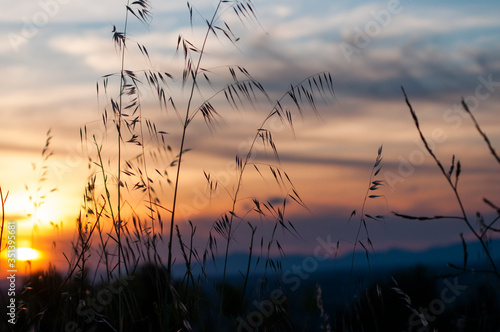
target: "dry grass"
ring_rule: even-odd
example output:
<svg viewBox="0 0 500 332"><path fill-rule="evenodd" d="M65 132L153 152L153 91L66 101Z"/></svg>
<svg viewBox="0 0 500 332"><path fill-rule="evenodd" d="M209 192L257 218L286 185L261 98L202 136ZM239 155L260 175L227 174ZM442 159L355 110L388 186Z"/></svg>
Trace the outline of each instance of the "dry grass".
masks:
<svg viewBox="0 0 500 332"><path fill-rule="evenodd" d="M138 0L126 4L123 29L113 28L113 41L121 59L120 72L103 76L97 84L98 99L101 103L103 132L116 143L109 148L84 125L80 131L81 142L88 150L90 172L79 217L76 223L77 234L70 253L64 253L68 264L67 273L63 276L53 268L31 275L25 282L16 331L235 331L240 319L255 309L250 303L266 303L275 289L281 290L283 249L279 241L280 234L300 235L287 217L287 207L292 203L308 209L292 180L279 163L279 151L269 123L276 118L293 130L293 118L309 112L316 113L318 104L335 101L332 76L327 72L314 74L295 84L278 99L273 101L262 85L242 66L203 67L207 44L216 39L224 39L235 45L239 40L224 17L231 13L243 23L259 24L253 2L249 0L219 1L211 17L205 20L206 31L199 46L179 35L176 49L183 57L182 77L149 69L138 71L127 70L127 50L135 43L128 38L130 20L135 19L148 26L152 14L149 0ZM269 110L257 128L247 152L234 157L236 173L230 185L224 183L213 173L202 169L211 196L228 195L230 204L213 222L208 233L201 235L207 243L202 249L194 243L196 236L200 236L195 219L182 224L179 215L180 197L191 126L200 117L215 136L219 121L224 119L222 107L243 110L257 105ZM426 142L417 117L405 93L405 98L421 139L451 188L462 214L456 218L465 222L474 236L480 241L491 265L490 273L500 276L487 244L487 235L498 230L494 227L500 216L476 229L468 218L458 191L461 164L454 159L448 172ZM368 186L363 199L353 253L361 246L365 252L368 265L373 248L367 224L370 220L381 222L384 216L367 214L367 202L384 197L377 191L385 184L377 177L381 169L382 149L380 145L369 178ZM228 267L231 250L238 230L243 230L248 244L248 256L239 287L229 282ZM178 141L143 114L143 90L153 91L158 104L157 111L165 113L169 120L178 121ZM280 190L281 200L262 200L242 194L245 176L251 171L258 173L269 184ZM265 331L290 331L292 318L285 302L272 307L274 311L254 330ZM323 305L322 287L318 284L311 296L320 324L313 330L332 331L332 319ZM224 258L219 277L208 276L207 269L221 253ZM496 152L465 103L463 104L496 160L500 162ZM257 231L259 218L272 225L270 234L260 235ZM366 304L371 314L378 310L373 303L382 295L372 296L367 289ZM231 79L217 89L212 77L222 73ZM175 83L187 91L184 98L168 94ZM402 218L423 220L452 218L448 216L421 217L397 213ZM257 285L252 284L253 271L259 266L265 267ZM266 164L254 159L258 149L269 152ZM45 163L50 156L49 146L51 137L49 131L42 156ZM459 274L468 272L466 244L464 240L464 266L456 268ZM151 62L147 48L143 44L136 43L147 64ZM172 267L178 263L185 267L183 275L175 278ZM6 199L0 187L3 232ZM195 9L188 2L189 20L193 26ZM203 100L201 87L213 90L211 96ZM46 195L32 199L36 209ZM357 315L363 299L355 304L353 317ZM343 327L347 331L358 325L346 323ZM484 200L490 207L500 211L489 199ZM279 252L282 258L273 258L273 251ZM350 281L355 279L351 268ZM310 326L305 322L304 331Z"/></svg>
<svg viewBox="0 0 500 332"><path fill-rule="evenodd" d="M242 66L227 66L210 69L202 67L207 44L217 39L225 39L234 45L239 39L224 19L231 12L242 22L259 23L252 1L219 1L214 13L206 22L206 31L201 43L196 45L182 36L178 38L177 50L183 55L184 63L182 78L178 80L171 74L147 69L140 71L127 70L127 55L133 41L128 39L129 20L136 19L147 26L151 19L151 6L148 0L138 0L126 4L123 29L113 28L113 41L121 60L121 72L104 76L96 85L98 98L102 108L102 125L108 137L115 137L115 146L105 147L100 138L90 134L86 125L80 131L82 143L89 152L89 167L92 172L86 187L72 253L67 253L68 271L64 278L55 276L55 270L38 276L39 280L51 283L35 286L44 288L43 304L34 313L30 302L25 304L24 327L39 330L79 327L85 330L103 330L125 331L141 329L156 331L203 330L236 328L236 317L243 314L248 302L268 296L271 284L264 281L256 295L247 290L253 268L259 264L265 266L264 280L272 273L280 274L280 261L270 257L273 248L283 252L277 235L282 230L298 237L293 225L286 217L286 207L292 202L306 207L289 176L279 165L279 152L268 124L275 117L293 129L293 112L301 115L308 110L315 112L318 102L329 102L335 99L331 75L326 72L313 75L290 87L281 98L273 101L261 84ZM189 233L183 234L178 213L183 172L190 126L200 116L213 134L222 116L217 102L221 96L228 107L239 110L260 106L270 110L256 131L247 153L235 156L236 175L231 186L222 183L211 172L205 172L207 184L214 196L222 191L229 196L231 204L214 222L210 232L206 235L207 247L201 252L194 242L198 227L189 219ZM228 259L237 229L241 226L250 229L248 262L242 278L242 291L233 288L227 281ZM241 196L244 176L251 169L282 190L282 204ZM180 122L179 141L172 141L169 135L143 114L143 90L153 91L161 111ZM205 271L209 264L214 264L220 246L224 259L220 278L213 289L218 309L207 310L203 303L208 301L205 284L210 281ZM272 233L260 239L260 256L255 260L256 229L255 216L274 223ZM266 164L255 162L254 157L256 147L271 151L273 158ZM231 80L217 90L210 77L226 71ZM169 94L169 85L180 84L187 93L184 100ZM185 274L180 278L173 278L172 267L179 260L185 265ZM213 94L198 105L201 87L212 88ZM147 48L143 45L136 43L147 64L151 62ZM248 200L253 207L249 210L241 210L242 200ZM191 25L194 21L193 7L188 3ZM174 245L180 249L180 256L174 256ZM32 285L38 281L30 278L25 285ZM234 295L240 299L235 307ZM186 105L183 110L176 105Z"/></svg>

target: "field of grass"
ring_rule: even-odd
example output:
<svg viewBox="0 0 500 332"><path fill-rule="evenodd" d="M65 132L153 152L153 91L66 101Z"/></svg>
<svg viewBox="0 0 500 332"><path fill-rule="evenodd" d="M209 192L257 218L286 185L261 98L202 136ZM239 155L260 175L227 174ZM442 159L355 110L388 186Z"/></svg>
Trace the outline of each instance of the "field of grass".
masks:
<svg viewBox="0 0 500 332"><path fill-rule="evenodd" d="M277 120L293 132L295 117L316 115L318 106L335 102L335 83L329 71L312 74L289 88L275 101L249 71L242 66L232 65L210 69L205 67L206 44L221 38L235 47L238 40L226 19L230 17L250 26L259 26L257 12L251 0L219 1L212 16L204 19L205 33L197 44L179 35L177 50L184 63L182 78L150 69L135 71L127 69L127 50L133 47L139 49L146 63L151 62L147 48L129 38L130 20L137 20L147 26L151 19L151 6L148 0L138 0L126 4L123 27L113 29L113 41L121 59L120 72L103 76L97 83L97 96L102 109L102 127L107 139L92 134L85 124L80 129L81 142L88 154L90 174L76 227L77 232L71 251L66 253L67 270L61 271L50 265L43 271L33 271L19 286L13 325L8 311L1 311L2 330L11 331L370 331L500 331L500 273L491 242L498 230L496 223L500 217L500 209L492 198L484 198L484 203L498 214L491 220L486 220L478 213L477 220L471 220L458 189L462 172L461 162L454 156L449 166L439 159L422 130L418 116L404 88L401 103L406 103L422 142L448 186L460 212L457 216L415 216L399 211L393 213L402 219L429 220L455 219L465 224L480 248L484 259L480 265L471 264L466 240L462 234L463 264L451 264L447 269L419 266L401 270L358 270L353 259L360 252L364 253L369 266L373 250L367 222L382 222L385 217L368 211L367 201L383 200L384 179L379 175L383 164L383 146L376 151L372 168L367 170L366 192L358 210L345 219L359 224L353 243L351 268L317 272L319 262L336 260L336 246L322 247L311 257L304 257L301 266L287 264L287 255L280 244L280 236L302 237L286 215L290 203L308 209L292 179L280 165L280 157L270 122ZM218 109L220 104L239 110L256 106L267 110L247 149L234 157L231 183L226 183L214 174L203 171L208 190L215 200L222 196L230 203L202 237L206 243L202 251L193 239L200 236L195 219L184 221L181 228L180 195L191 123L202 120L213 133L224 116ZM156 124L143 115L143 90L154 92L159 112L164 112L179 125L178 141L171 142L166 132L157 129ZM281 195L279 199L263 200L244 192L245 176L250 172L257 173ZM500 163L499 156L464 100L462 106L484 140L494 161ZM248 252L236 254L244 267L235 274L230 265L235 253L231 247L236 240L248 244ZM8 248L3 239L5 209L9 209L8 196L0 190L2 224L1 249ZM272 225L270 234L261 235L255 220L263 220ZM42 157L49 161L51 136L49 131ZM200 91L200 86L211 87L214 93L207 98ZM182 99L171 94L171 85L183 90ZM3 291L0 299L2 308L8 307L9 299ZM196 21L196 12L188 2L191 24ZM256 155L265 155L268 161L264 164L256 161ZM110 148L103 144L115 141Z"/></svg>

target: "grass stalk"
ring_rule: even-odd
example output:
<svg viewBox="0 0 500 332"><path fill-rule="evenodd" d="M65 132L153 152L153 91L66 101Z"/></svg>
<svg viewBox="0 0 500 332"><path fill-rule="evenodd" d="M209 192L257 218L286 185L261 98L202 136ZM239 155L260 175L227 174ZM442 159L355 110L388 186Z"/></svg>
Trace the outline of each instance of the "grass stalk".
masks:
<svg viewBox="0 0 500 332"><path fill-rule="evenodd" d="M251 265L253 250L254 238L257 227L253 226L250 222L248 224L251 229L251 236L249 250L248 262L244 279L244 283L242 293L243 300L242 303L241 312L243 312L245 306L246 300L246 291L249 278L250 269Z"/></svg>
<svg viewBox="0 0 500 332"><path fill-rule="evenodd" d="M121 169L122 149L122 108L124 91L126 82L125 75L125 54L129 12L130 0L127 0L123 33L123 37L121 40L121 61L119 95L118 114L118 120L116 124L117 132L118 155L117 176L117 220L112 216L113 221L117 238L118 252L118 279L122 278L121 277L122 246L121 239L121 222L122 224L121 215L121 188L122 184L121 179L122 167ZM119 331L123 332L122 307L122 293L117 294L119 295L118 306ZM111 208L112 206L107 188L106 191ZM101 166L103 166L100 155L99 155Z"/></svg>
<svg viewBox="0 0 500 332"><path fill-rule="evenodd" d="M424 145L428 153L429 153L448 183L452 191L460 210L461 218L464 221L468 228L474 236L480 243L492 268L495 275L500 279L500 273L492 256L489 249L486 244L482 235L478 233L471 223L468 217L463 203L458 190L458 180L461 170L460 164L458 161L456 172L456 179L454 184L451 172L446 172L442 164L429 145L420 127L420 123L416 114L403 87L401 87L405 100L414 121L415 126ZM472 115L464 101L463 106L470 115ZM479 131L483 136L485 136L479 127ZM476 125L478 128L478 125L474 118L473 118ZM497 157L493 149L492 153ZM492 148L489 143L490 151ZM488 144L490 140L486 140Z"/></svg>
<svg viewBox="0 0 500 332"><path fill-rule="evenodd" d="M191 104L193 100L194 94L197 84L197 78L209 35L222 2L224 2L220 0L209 23L199 54L198 60L195 68L192 72L192 82L187 104L186 109L179 151L176 176L174 184L174 194L172 202L169 239L168 246L168 254L167 271L170 279L172 260L172 251L173 233L175 221L177 202L178 193L180 182L180 175L182 163L182 158L184 154L184 147L186 139L187 129L190 122L190 118Z"/></svg>
<svg viewBox="0 0 500 332"><path fill-rule="evenodd" d="M121 279L121 206L121 140L122 110L122 105L123 93L125 82L124 70L125 62L125 51L128 21L128 10L126 10L124 28L121 60L120 83L119 99L118 118L117 129L118 133L117 137L118 149L117 181L117 219L116 222L113 216L113 221L115 224L115 231L117 236L118 246L118 278ZM119 298L118 303L118 308L119 330L121 332L123 331L122 308L122 295L120 291L118 295ZM127 8L128 8L130 1L128 0L127 3Z"/></svg>
<svg viewBox="0 0 500 332"><path fill-rule="evenodd" d="M368 264L369 262L369 258L368 254L367 249L359 239L363 226L366 232L367 240L370 245L373 249L371 241L369 236L365 218L367 216L365 213L365 209L368 199L380 197L379 195L370 195L370 191L377 190L382 183L381 181L375 181L374 179L378 174L381 168L382 154L382 144L378 150L376 160L372 168L370 173L368 185L364 196L362 206L360 212L360 220L356 235L352 253L350 273L350 283L353 278L354 266L355 254L358 243L361 244L367 253ZM354 210L350 217L352 218L356 212ZM377 218L378 220L382 216L373 217L369 216L372 218ZM352 287L349 285L349 289Z"/></svg>
<svg viewBox="0 0 500 332"><path fill-rule="evenodd" d="M292 99L300 113L302 112L300 104L301 100L300 91L305 91L304 86L307 82L312 89L312 83L313 81L321 94L323 91L323 83L321 84L321 90L316 82L316 78L323 82L322 76L324 77L326 88L334 97L334 93L330 73L323 72L318 74L309 76L293 86L274 103L271 110L262 122L256 132L253 138L248 151L244 159L239 166L239 171L235 189L232 199L229 221L227 239L225 248L223 274L222 279L221 298L223 298L227 267L229 248L232 235L232 227L236 211L236 205L238 201L240 191L242 187L243 176L248 165L250 165L253 151L256 143L259 138L264 130L265 124L274 116L278 116L281 120L286 119L293 130L292 114L281 106L286 96ZM312 108L315 109L315 104L312 91L307 97L307 101ZM270 135L266 137L272 148L277 159L278 153ZM260 83L255 83L270 103L271 100ZM296 194L297 198L291 197L301 205L300 198ZM299 97L297 97L296 91L299 91ZM220 311L222 314L222 306Z"/></svg>
<svg viewBox="0 0 500 332"><path fill-rule="evenodd" d="M169 290L171 281L172 255L172 250L174 227L176 214L178 195L180 183L180 175L184 152L185 140L186 142L187 129L189 125L191 106L193 99L195 90L197 86L197 78L207 42L210 33L216 16L223 1L219 0L218 4L208 25L207 29L199 55L195 69L190 73L192 76L192 82L185 113L180 144L176 174L174 185L174 189L171 212L170 227L168 246L167 275L167 279L164 314L165 322L163 330L167 331L168 318L167 320Z"/></svg>
<svg viewBox="0 0 500 332"><path fill-rule="evenodd" d="M465 110L471 118L477 130L484 140L491 153L498 163L500 163L500 157L492 145L488 137L481 128L475 117L467 104L463 98L462 100L462 105Z"/></svg>

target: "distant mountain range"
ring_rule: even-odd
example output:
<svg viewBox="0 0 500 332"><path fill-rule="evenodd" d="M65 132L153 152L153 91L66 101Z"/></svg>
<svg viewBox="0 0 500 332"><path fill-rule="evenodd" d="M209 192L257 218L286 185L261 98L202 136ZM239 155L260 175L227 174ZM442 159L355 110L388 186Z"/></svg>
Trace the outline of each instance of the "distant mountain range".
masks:
<svg viewBox="0 0 500 332"><path fill-rule="evenodd" d="M391 249L386 251L370 253L367 259L366 251L357 251L354 256L354 265L352 252L336 258L323 260L314 258L314 256L292 255L280 258L274 257L272 262L281 264L282 271L302 269L312 273L336 270L341 271L350 270L352 263L355 270L372 269L394 269L405 268L417 265L423 265L441 267L446 267L449 263L459 266L463 266L464 256L464 249L461 242L448 246L436 247L421 251L413 251L402 249ZM246 273L248 261L248 253L235 253L228 256L228 268L226 273L233 276ZM480 265L486 263L486 256L480 242L467 243L468 263L469 267ZM212 276L222 275L222 271L224 264L224 256L217 256L214 265L212 260L208 261L206 271L207 275ZM265 259L261 257L257 265L257 257L252 257L250 274L255 276L263 273L265 268ZM487 243L493 258L500 264L500 240L492 240ZM184 264L177 263L173 268L174 275L183 275L185 271ZM200 271L199 264L194 269L195 273Z"/></svg>

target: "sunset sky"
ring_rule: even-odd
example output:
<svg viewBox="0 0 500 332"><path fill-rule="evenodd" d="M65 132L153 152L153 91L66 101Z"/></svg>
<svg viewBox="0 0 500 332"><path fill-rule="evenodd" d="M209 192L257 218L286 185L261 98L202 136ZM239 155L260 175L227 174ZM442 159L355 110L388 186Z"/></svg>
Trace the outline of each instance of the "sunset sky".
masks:
<svg viewBox="0 0 500 332"><path fill-rule="evenodd" d="M472 221L477 210L490 219L494 211L482 202L484 196L500 206L500 165L494 160L466 114L459 106L463 96L493 144L500 149L500 22L498 1L400 1L254 0L258 20L243 24L228 10L223 17L239 39L235 47L224 39L209 38L202 68L213 68L215 85L231 78L221 65L240 65L262 84L273 100L279 99L292 85L315 73L327 71L332 75L336 100L318 104L318 113L294 114L294 132L275 121L271 123L281 164L311 212L291 203L287 216L304 239L280 233L280 243L288 253L312 254L318 236L340 241L342 248L351 249L359 222L359 214L379 145L383 144L383 167L377 178L387 182L377 193L385 197L369 200L364 213L386 216L384 222L367 221L375 251L395 248L419 249L458 242L460 233L471 234L461 221L412 222L392 216L391 211L418 215L459 214L453 193L429 156L425 153L400 89L403 85L420 119L422 128L445 167L449 167L454 153L463 166L459 189ZM6 220L18 220L18 247L33 247L42 253L44 267L49 260L64 265L63 251L69 252L87 181L98 169L88 166L88 157L97 155L90 139L82 144L79 131L84 127L102 143L105 162L116 163L116 133L111 129L105 132L101 119L107 101L102 94L97 98L96 85L103 75L120 72L120 56L112 41L112 27L123 30L126 3L115 0L45 0L12 2L0 11L0 71L2 78L0 93L0 187L9 194L6 204ZM211 223L231 205L224 192L207 204L199 201L206 188L204 171L228 178L228 189L234 185L234 173L226 169L244 149L271 108L265 102L255 108L232 110L220 103L221 122L214 130L208 130L202 118L195 119L188 129L186 147L192 149L187 153L181 180L179 225L186 230L187 217L197 225L199 248L204 248ZM130 41L125 67L131 70L151 69L171 73L176 80L168 87L182 115L190 89L181 87L183 56L175 51L179 33L198 47L205 32L204 19L210 17L218 1L192 0L193 28L185 1L152 1L152 20L147 28L132 17L128 29ZM174 110L161 110L147 85L141 93L144 116L154 122L176 154L179 148L180 123ZM256 171L245 174L243 196L278 202L279 192L272 181L264 182ZM41 155L49 128L53 137L49 146L54 153L46 162L47 180L39 183L44 162ZM34 222L31 198L47 194ZM249 243L243 231L233 247L237 251L246 251ZM200 87L199 102L213 94L208 85ZM134 43L145 45L151 60L145 60ZM171 190L167 186L163 195L166 207L170 209ZM262 236L271 228L266 222L256 221ZM263 164L272 161L272 152L268 160L260 155L256 161ZM124 154L133 155L136 149L124 146ZM139 210L142 198L130 204ZM359 213L347 224L352 209ZM250 207L250 199L241 208ZM173 179L174 168L168 168Z"/></svg>

